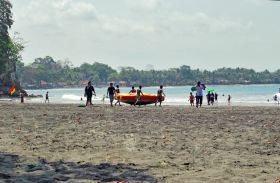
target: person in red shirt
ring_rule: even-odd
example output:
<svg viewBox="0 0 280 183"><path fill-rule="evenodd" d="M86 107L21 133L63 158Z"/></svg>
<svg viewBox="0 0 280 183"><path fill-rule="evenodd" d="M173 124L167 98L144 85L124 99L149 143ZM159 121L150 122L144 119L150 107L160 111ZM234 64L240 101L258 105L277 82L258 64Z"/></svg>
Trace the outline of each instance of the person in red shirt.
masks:
<svg viewBox="0 0 280 183"><path fill-rule="evenodd" d="M191 93L193 92L190 92L189 101L192 107L193 105L194 107L194 100L195 98L193 94Z"/></svg>

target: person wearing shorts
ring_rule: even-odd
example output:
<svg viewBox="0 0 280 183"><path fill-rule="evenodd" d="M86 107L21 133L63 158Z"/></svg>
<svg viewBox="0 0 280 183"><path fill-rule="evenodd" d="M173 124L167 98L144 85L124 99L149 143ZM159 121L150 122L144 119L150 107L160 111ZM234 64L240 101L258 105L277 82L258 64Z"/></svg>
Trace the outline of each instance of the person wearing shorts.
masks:
<svg viewBox="0 0 280 183"><path fill-rule="evenodd" d="M115 92L115 90L116 92L115 87L113 87L113 83L110 83L110 85L107 90L107 98L109 94L110 104L112 108L113 106L113 104Z"/></svg>
<svg viewBox="0 0 280 183"><path fill-rule="evenodd" d="M134 105L136 105L141 99L141 95L145 95L142 93L142 86L139 86L139 90L138 88L136 92L137 96L136 101Z"/></svg>
<svg viewBox="0 0 280 183"><path fill-rule="evenodd" d="M194 106L194 100L195 98L192 92L190 92L189 101L191 106Z"/></svg>
<svg viewBox="0 0 280 183"><path fill-rule="evenodd" d="M163 96L165 96L165 93L163 91L163 86L161 85L159 90L157 92L157 100L155 104L156 107L158 102L160 103L159 107L160 105L160 108L163 100Z"/></svg>
<svg viewBox="0 0 280 183"><path fill-rule="evenodd" d="M119 85L116 85L115 95L116 93L116 95L120 94L120 90ZM120 101L121 100L117 100L116 104L115 102L115 107L118 103L120 107L121 106Z"/></svg>

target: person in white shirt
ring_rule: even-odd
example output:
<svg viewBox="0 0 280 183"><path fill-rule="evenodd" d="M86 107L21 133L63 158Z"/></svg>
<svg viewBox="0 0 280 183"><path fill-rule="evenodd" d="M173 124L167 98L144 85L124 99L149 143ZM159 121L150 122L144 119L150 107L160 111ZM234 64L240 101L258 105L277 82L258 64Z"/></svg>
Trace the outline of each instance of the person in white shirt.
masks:
<svg viewBox="0 0 280 183"><path fill-rule="evenodd" d="M206 86L199 81L197 82L196 91L196 107L198 108L199 105L201 107L202 106L203 98L203 90L205 90Z"/></svg>

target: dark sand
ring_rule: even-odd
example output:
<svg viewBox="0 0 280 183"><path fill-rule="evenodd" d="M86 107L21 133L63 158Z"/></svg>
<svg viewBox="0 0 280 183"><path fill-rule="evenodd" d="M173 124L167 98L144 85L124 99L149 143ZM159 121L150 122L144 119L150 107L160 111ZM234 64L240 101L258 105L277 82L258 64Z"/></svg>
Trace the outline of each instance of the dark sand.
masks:
<svg viewBox="0 0 280 183"><path fill-rule="evenodd" d="M254 182L262 182L273 183L280 174L280 107L206 107L199 109L188 107L165 106L157 109L153 106L141 107L132 107L128 106L112 108L108 106L96 106L88 108L80 108L75 105L7 104L1 103L0 108L0 182L116 182L120 181L131 182L204 182L218 183L223 182L243 183Z"/></svg>

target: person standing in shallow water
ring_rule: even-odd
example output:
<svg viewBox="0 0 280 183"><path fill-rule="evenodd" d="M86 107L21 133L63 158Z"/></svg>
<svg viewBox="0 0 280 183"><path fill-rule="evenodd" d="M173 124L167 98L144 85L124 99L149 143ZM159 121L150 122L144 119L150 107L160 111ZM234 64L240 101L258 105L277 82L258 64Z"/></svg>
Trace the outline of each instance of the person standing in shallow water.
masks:
<svg viewBox="0 0 280 183"><path fill-rule="evenodd" d="M86 106L91 105L92 105L92 96L94 95L96 96L95 90L91 83L91 81L89 81L87 86L85 88L85 97L87 97L87 99Z"/></svg>
<svg viewBox="0 0 280 183"><path fill-rule="evenodd" d="M200 107L202 106L203 98L203 90L207 89L206 88L206 86L199 81L197 82L196 91L196 105L197 109L200 105Z"/></svg>

